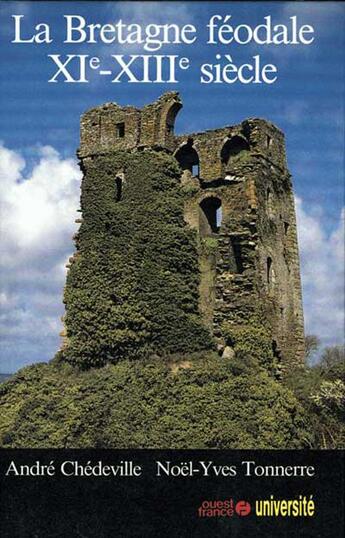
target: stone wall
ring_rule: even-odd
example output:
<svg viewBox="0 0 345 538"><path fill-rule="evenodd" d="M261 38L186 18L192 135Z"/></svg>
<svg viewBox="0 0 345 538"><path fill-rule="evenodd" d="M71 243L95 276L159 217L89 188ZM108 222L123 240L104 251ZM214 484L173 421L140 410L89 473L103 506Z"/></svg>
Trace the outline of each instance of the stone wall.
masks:
<svg viewBox="0 0 345 538"><path fill-rule="evenodd" d="M272 327L273 345L285 369L304 358L304 337L299 262L292 181L286 165L284 134L277 128L263 119L248 119L237 125L205 132L174 136L175 117L182 105L177 92L170 92L140 110L133 107L121 107L112 103L88 111L81 119L81 144L78 154L81 160L116 150L141 151L149 148L174 154L181 167L181 187L185 201L185 223L197 232L199 247L199 309L205 324L211 329L221 351L224 346L222 327L224 323L242 324L259 312L263 322Z"/></svg>
<svg viewBox="0 0 345 538"><path fill-rule="evenodd" d="M81 137L78 155L81 158L115 150L131 150L138 148L153 147L172 150L175 143L174 132L174 125L176 114L182 106L177 92L169 92L152 104L147 105L141 110L131 106L121 107L115 103L108 103L88 111L81 117Z"/></svg>

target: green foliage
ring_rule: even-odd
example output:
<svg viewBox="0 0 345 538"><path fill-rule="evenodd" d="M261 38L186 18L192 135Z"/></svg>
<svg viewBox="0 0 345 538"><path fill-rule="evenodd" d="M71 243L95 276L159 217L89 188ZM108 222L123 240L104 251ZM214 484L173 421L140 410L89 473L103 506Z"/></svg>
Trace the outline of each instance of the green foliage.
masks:
<svg viewBox="0 0 345 538"><path fill-rule="evenodd" d="M338 414L344 418L345 404L345 386L344 382L339 379L335 381L323 381L318 392L311 395L311 398L315 405L324 411L328 413Z"/></svg>
<svg viewBox="0 0 345 538"><path fill-rule="evenodd" d="M83 219L76 242L78 250L68 274L65 295L68 345L64 353L66 361L82 368L101 366L108 362L115 363L124 357L132 360L155 353L189 352L210 348L212 344L210 336L201 321L198 311L198 290L199 278L196 234L185 225L183 214L183 197L179 182L180 171L173 157L166 154L148 151L132 153L118 151L110 155L98 157L88 164L83 182L81 201ZM119 171L124 171L121 201L117 201L115 177Z"/></svg>
<svg viewBox="0 0 345 538"><path fill-rule="evenodd" d="M200 249L203 254L208 255L216 254L218 250L218 241L216 238L210 237L204 237L206 238L201 238L200 243Z"/></svg>
<svg viewBox="0 0 345 538"><path fill-rule="evenodd" d="M258 322L254 319L248 321L248 324L239 326L228 323L224 323L222 327L222 332L227 344L231 346L235 352L236 363L232 366L241 369L247 367L263 367L269 372L275 372L277 365L274 356L272 345L272 338L270 330Z"/></svg>
<svg viewBox="0 0 345 538"><path fill-rule="evenodd" d="M322 381L318 389L310 394L310 400L313 404L312 411L315 417L318 417L318 423L314 417L316 425L316 437L318 445L322 448L345 448L345 385L342 380L338 379L334 381Z"/></svg>
<svg viewBox="0 0 345 538"><path fill-rule="evenodd" d="M204 353L140 361L124 361L98 369L79 371L65 364L36 365L26 368L0 387L0 403L3 410L0 420L0 445L8 447L30 447L201 448L301 448L308 444L308 435L301 408L290 390L283 387L262 368L249 370L239 375L234 375L231 365L232 359L220 359L216 354Z"/></svg>
<svg viewBox="0 0 345 538"><path fill-rule="evenodd" d="M329 380L345 379L345 347L342 345L335 345L337 346L326 347L323 352L320 360L317 366L320 370L321 375L324 379Z"/></svg>
<svg viewBox="0 0 345 538"><path fill-rule="evenodd" d="M191 182L188 182L182 186L182 191L185 196L189 196L191 197L195 195L199 190L200 189L199 185Z"/></svg>
<svg viewBox="0 0 345 538"><path fill-rule="evenodd" d="M344 349L341 345L325 348L318 363L312 366L304 365L297 371L292 371L285 379L286 385L291 388L307 413L310 421L310 428L314 435L313 448L332 449L345 447L345 395L344 376L345 372Z"/></svg>

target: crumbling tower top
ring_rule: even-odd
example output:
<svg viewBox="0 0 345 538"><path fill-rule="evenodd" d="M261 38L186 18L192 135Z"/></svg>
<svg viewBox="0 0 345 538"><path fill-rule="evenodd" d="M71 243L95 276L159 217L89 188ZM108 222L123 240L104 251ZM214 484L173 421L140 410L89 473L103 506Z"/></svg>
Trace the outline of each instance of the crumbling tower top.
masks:
<svg viewBox="0 0 345 538"><path fill-rule="evenodd" d="M83 115L81 121L81 140L79 156L83 157L105 151L122 149L129 150L139 147L150 146L170 150L174 150L174 126L176 116L182 105L178 92L167 92L153 103L145 106L141 109L129 106L121 107L115 103L108 103L90 110Z"/></svg>
<svg viewBox="0 0 345 538"><path fill-rule="evenodd" d="M241 150L245 146L249 149L253 158L264 159L272 165L282 171L286 169L284 135L277 127L264 119L252 118L243 121L239 124L206 131L175 136L174 131L174 125L177 114L182 107L181 99L178 92L168 92L159 97L156 101L141 108L126 106L122 107L115 103L107 103L86 112L81 119L81 140L78 156L82 158L119 150L130 150L148 148L164 150L180 156L187 151L192 150L198 154L199 174L206 182L225 177L227 173L228 154L236 150L233 146L237 144Z"/></svg>

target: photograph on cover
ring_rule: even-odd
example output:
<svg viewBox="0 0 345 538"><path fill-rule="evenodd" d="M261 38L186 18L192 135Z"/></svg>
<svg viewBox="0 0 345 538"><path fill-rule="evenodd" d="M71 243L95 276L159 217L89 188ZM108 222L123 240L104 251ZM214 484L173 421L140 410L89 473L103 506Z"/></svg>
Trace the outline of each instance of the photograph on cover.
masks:
<svg viewBox="0 0 345 538"><path fill-rule="evenodd" d="M1 2L1 109L0 142L1 208L1 327L0 444L1 448L334 449L344 448L344 171L344 5L337 2Z"/></svg>

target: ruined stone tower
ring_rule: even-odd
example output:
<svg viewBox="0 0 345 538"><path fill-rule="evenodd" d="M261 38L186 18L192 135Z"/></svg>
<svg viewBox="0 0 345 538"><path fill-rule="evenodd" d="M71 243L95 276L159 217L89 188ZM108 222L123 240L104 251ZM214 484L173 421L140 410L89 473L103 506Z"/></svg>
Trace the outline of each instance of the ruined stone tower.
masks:
<svg viewBox="0 0 345 538"><path fill-rule="evenodd" d="M119 342L140 340L139 334L152 334L147 338L142 336L142 342L157 341L157 348L171 350L185 337L200 342L190 350L202 348L206 337L200 335L205 328L222 353L223 346L222 327L224 322L242 324L255 314L272 329L272 345L286 368L301 360L304 354L304 339L299 262L293 193L290 175L287 168L283 132L263 119L248 119L237 125L204 132L174 136L174 119L182 106L178 93L170 92L141 109L109 103L85 112L81 122L81 141L78 153L84 175L82 187L80 230L76 237L77 251L71 262L65 297L67 335L66 350L77 342L82 353L89 353L87 335L91 335L95 324L95 309L103 320L103 337L104 357L120 357ZM167 192L177 197L171 203L160 197L160 204L166 203L163 218L195 241L196 248L184 256L190 265L185 269L180 265L174 269L174 252L162 235L166 256L171 258L164 261L165 270L155 284L156 293L168 294L170 303L178 300L179 316L172 330L181 334L169 348L161 334L165 323L172 323L173 314L164 315L155 322L144 311L154 295L143 295L147 275L140 260L133 262L133 240L126 234L126 225L140 209L141 198L156 196L160 188L155 171L163 158L176 160L180 168ZM103 314L101 303L94 304L91 289L86 293L95 273L104 269L96 269L100 257L109 274L96 289L107 309ZM139 179L152 172L150 194L130 176L139 159L144 159ZM174 285L182 287L185 275L193 274L191 281L184 284L192 291L189 299L179 300L180 291L174 292ZM136 304L139 296L141 302L132 321L128 322L124 303ZM176 210L176 199L182 202L183 220L170 220ZM162 205L157 204L150 221L141 221L142 228L149 226ZM119 279L129 278L132 273L137 276L124 284L126 293L118 286ZM169 288L171 295L164 288L168 272L175 281ZM121 203L123 208L132 204L124 222L120 212ZM166 161L166 177L174 177ZM152 235L140 241L149 246ZM114 250L123 248L121 261ZM150 321L147 326L142 324L140 316ZM118 247L109 247L115 236ZM108 333L114 342L107 348ZM153 257L160 256L159 244ZM122 350L125 354L130 348L124 344ZM131 257L126 268L126 253ZM194 253L196 265L189 258ZM160 272L160 266L156 265L155 273Z"/></svg>

